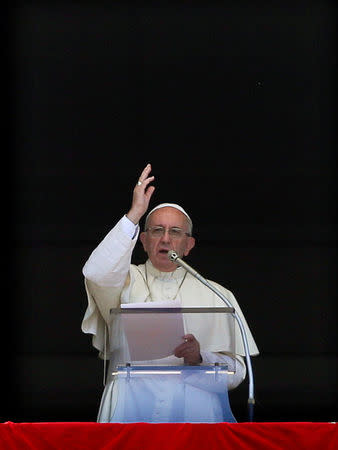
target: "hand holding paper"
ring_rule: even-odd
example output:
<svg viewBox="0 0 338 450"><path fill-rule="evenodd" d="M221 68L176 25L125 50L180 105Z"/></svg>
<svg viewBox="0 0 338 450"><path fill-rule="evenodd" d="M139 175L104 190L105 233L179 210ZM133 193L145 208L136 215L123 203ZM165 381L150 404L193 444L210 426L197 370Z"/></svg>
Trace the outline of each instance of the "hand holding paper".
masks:
<svg viewBox="0 0 338 450"><path fill-rule="evenodd" d="M200 351L200 347L199 343L195 337L191 334L186 334L188 335L183 336L184 342L179 345L175 350L175 356L179 358L183 357L185 364L194 365L198 364L202 362Z"/></svg>

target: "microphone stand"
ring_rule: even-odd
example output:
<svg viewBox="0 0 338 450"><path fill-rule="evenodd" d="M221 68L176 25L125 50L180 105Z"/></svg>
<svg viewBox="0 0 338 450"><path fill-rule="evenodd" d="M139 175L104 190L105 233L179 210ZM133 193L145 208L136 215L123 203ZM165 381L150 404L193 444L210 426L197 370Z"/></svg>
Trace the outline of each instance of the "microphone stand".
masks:
<svg viewBox="0 0 338 450"><path fill-rule="evenodd" d="M255 400L254 395L254 380L250 354L247 336L243 323L240 317L236 311L232 314L239 326L243 342L244 347L247 366L249 382L248 409L248 416L249 422L253 422ZM233 306L227 298L214 286L194 269L179 257L175 251L171 250L168 253L169 259L184 268L196 278L215 293L228 307L233 308Z"/></svg>

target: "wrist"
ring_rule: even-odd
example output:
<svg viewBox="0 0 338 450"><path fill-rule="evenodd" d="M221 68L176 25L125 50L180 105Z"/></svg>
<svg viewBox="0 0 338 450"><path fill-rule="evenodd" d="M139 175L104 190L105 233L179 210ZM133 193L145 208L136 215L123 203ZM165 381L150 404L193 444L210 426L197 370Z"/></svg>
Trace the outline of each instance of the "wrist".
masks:
<svg viewBox="0 0 338 450"><path fill-rule="evenodd" d="M131 209L131 211L130 209L126 215L127 218L136 225L137 225L142 217L142 214L140 214L136 212Z"/></svg>

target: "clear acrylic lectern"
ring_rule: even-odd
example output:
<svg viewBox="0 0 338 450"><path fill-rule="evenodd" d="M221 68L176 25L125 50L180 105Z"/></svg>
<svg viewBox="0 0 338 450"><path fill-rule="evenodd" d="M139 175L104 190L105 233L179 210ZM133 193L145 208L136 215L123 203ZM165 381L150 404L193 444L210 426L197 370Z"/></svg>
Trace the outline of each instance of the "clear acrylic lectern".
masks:
<svg viewBox="0 0 338 450"><path fill-rule="evenodd" d="M141 422L159 423L170 422L210 423L221 422L236 422L230 407L228 395L228 377L233 375L236 369L233 308L221 307L154 307L149 303L144 307L135 307L131 304L112 309L110 313L109 345L110 359L107 383L113 383L113 396L115 404L110 422L128 423ZM199 340L201 352L211 350L217 352L219 337L214 336L214 329L223 329L226 346L226 363L211 363L195 365L184 365L183 358L175 358L174 349L183 342L182 336L191 333Z"/></svg>

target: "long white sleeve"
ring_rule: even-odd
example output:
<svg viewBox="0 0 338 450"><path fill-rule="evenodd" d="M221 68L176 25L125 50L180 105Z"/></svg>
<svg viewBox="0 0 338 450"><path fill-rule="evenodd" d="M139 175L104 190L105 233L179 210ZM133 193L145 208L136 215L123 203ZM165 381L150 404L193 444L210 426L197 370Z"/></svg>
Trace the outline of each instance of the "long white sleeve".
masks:
<svg viewBox="0 0 338 450"><path fill-rule="evenodd" d="M107 341L106 325L110 320L110 308L115 307L120 303L120 296L126 281L130 265L132 253L138 236L139 227L134 225L125 215L107 235L92 253L83 268L83 273L85 277L85 284L88 300L88 306L82 322L81 328L84 333L93 334L93 346L99 350L102 357Z"/></svg>
<svg viewBox="0 0 338 450"><path fill-rule="evenodd" d="M138 225L135 226L125 215L122 218L95 249L90 256L83 268L83 273L86 279L100 286L111 287L117 287L124 283L129 269L132 253L137 240L139 229Z"/></svg>
<svg viewBox="0 0 338 450"><path fill-rule="evenodd" d="M245 379L246 373L246 367L244 361L242 357L236 354L236 371L232 374L228 374L228 390L231 390L235 388ZM213 364L217 363L227 364L232 367L233 365L233 358L229 356L222 353L211 352L207 351L201 351L202 361L203 364Z"/></svg>

